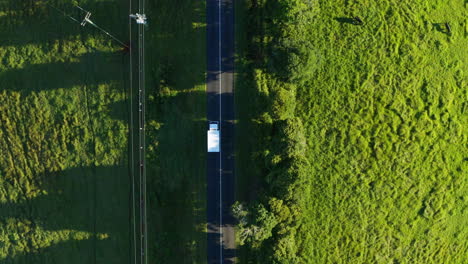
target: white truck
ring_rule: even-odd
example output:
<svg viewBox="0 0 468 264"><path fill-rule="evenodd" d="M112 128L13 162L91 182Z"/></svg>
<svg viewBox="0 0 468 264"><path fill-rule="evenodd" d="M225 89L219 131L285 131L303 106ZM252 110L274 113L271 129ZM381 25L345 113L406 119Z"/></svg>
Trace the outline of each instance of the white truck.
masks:
<svg viewBox="0 0 468 264"><path fill-rule="evenodd" d="M220 137L219 122L215 121L210 121L209 124L209 129L207 133L207 144L208 152L220 152Z"/></svg>

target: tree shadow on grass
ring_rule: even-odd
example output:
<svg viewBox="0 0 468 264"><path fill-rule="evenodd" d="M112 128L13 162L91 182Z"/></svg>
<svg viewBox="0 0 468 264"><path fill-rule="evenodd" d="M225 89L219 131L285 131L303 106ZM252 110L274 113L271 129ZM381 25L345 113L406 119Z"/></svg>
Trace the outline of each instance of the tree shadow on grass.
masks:
<svg viewBox="0 0 468 264"><path fill-rule="evenodd" d="M205 40L205 28L202 13L204 9L204 1L179 1L175 6L173 1L164 0L148 3L147 14L151 19L146 32L147 56L147 94L149 98L147 102L147 143L149 147L147 154L148 189L152 190L150 196L149 217L151 254L162 263L183 263L192 262L193 258L201 259L193 255L205 254L204 250L194 250L206 241L199 237L204 235L200 230L200 225L203 221L205 199L205 182L206 125L204 121L206 113L206 94L197 86L205 83L205 57L203 52Z"/></svg>
<svg viewBox="0 0 468 264"><path fill-rule="evenodd" d="M47 247L38 249L31 252L18 253L14 256L8 256L0 262L4 264L28 264L45 263L49 264L56 263L78 264L89 263L129 263L130 259L122 257L122 254L114 253L117 252L124 253L127 251L123 248L114 248L113 241L109 238L101 239L89 238L91 239L77 240L70 240L57 243ZM109 252L109 248L115 251L113 252Z"/></svg>
<svg viewBox="0 0 468 264"><path fill-rule="evenodd" d="M164 0L154 4L149 2L148 16L155 18L150 22L159 25L155 28L149 28L147 32L147 45L152 48L147 50L148 62L148 82L149 86L157 90L163 87L169 87L173 90L184 90L193 89L196 85L205 84L206 60L205 53L200 51L205 49L205 35L206 30L202 14L204 14L204 2L185 2L174 5L173 1Z"/></svg>
<svg viewBox="0 0 468 264"><path fill-rule="evenodd" d="M53 1L48 0L38 1L28 0L21 1L9 0L0 5L0 11L4 12L5 16L0 17L0 25L2 29L0 33L0 46L17 46L29 44L51 44L58 40L65 40L71 37L80 34L82 41L92 36L105 35L97 29L89 25L85 27L81 27L77 22L72 20L63 14L62 11L80 22L84 17L84 12L73 6L72 2L63 0ZM91 20L101 27L109 31L118 38L125 40L127 39L128 22L128 1L123 0L111 1L97 1L85 0L80 2L80 6L92 13Z"/></svg>
<svg viewBox="0 0 468 264"><path fill-rule="evenodd" d="M20 222L30 222L33 230L38 227L42 230L50 232L50 237L43 237L39 238L32 232L19 234L19 240L13 242L22 243L29 241L34 245L27 248L33 249L38 246L44 248L23 256L10 258L10 263L23 263L27 260L48 259L47 263L74 263L79 260L83 263L94 263L94 261L82 261L87 258L90 260L101 259L108 263L127 263L130 245L129 222L130 224L129 203L130 186L126 166L98 166L67 169L63 171L44 173L38 180L42 193L35 198L1 204L0 215L1 223L6 223L7 219L15 219ZM69 237L63 237L64 241L49 248L47 243L39 245L45 241L57 239L64 230L82 231L92 235L85 241L76 241ZM30 263L41 263L39 262L26 262ZM64 251L69 253L63 255Z"/></svg>
<svg viewBox="0 0 468 264"><path fill-rule="evenodd" d="M20 69L11 69L0 72L0 82L2 86L0 90L6 90L17 91L28 94L34 91L50 90L62 88L69 88L77 85L81 86L94 85L120 79L122 75L122 68L119 66L122 62L122 56L114 52L108 52L94 51L96 52L87 53L81 57L79 57L77 62L59 62L43 64L30 65Z"/></svg>
<svg viewBox="0 0 468 264"><path fill-rule="evenodd" d="M147 133L150 147L148 154L149 169L148 174L154 176L151 180L156 190L155 195L160 197L158 205L169 204L175 200L167 198L176 194L188 186L193 187L201 182L186 182L195 177L205 176L204 172L206 149L206 123L204 120L204 105L199 104L206 99L206 93L202 91L175 91L177 95L159 94L154 94L154 99L149 101Z"/></svg>
<svg viewBox="0 0 468 264"><path fill-rule="evenodd" d="M206 38L204 22L204 1L180 1L175 6L173 1L163 0L156 3L149 3L148 16L155 19L149 23L158 24L158 28L149 28L147 35L148 58L147 73L149 88L146 93L155 100L149 100L147 108L147 123L155 122L160 124L157 130L147 130L147 141L152 143L154 147L148 150L148 189L152 189L149 203L151 210L149 214L150 238L150 256L162 263L189 263L206 261L206 234L203 229L206 223L205 205L206 201L206 121L206 92L193 89L205 83L206 59L204 51Z"/></svg>
<svg viewBox="0 0 468 264"><path fill-rule="evenodd" d="M206 141L206 122L202 120L196 121L186 117L180 112L174 111L174 118L162 120L161 125L158 131L148 132L148 137L153 143L157 142L157 147L152 151L148 151L148 187L153 190L149 196L150 211L149 216L152 251L150 252L163 263L190 263L194 259L204 259L206 255L206 235L203 230L206 219L205 207L206 199L205 167ZM186 96L190 97L207 96L204 94ZM174 99L170 101L183 100L183 98Z"/></svg>
<svg viewBox="0 0 468 264"><path fill-rule="evenodd" d="M107 107L104 111L114 120L120 120L126 122L128 122L129 110L129 104L128 100L122 100L120 101L114 102L111 104L107 105Z"/></svg>
<svg viewBox="0 0 468 264"><path fill-rule="evenodd" d="M0 218L30 219L46 230L59 230L68 229L104 233L115 233L122 232L122 222L128 222L128 210L122 210L122 205L128 206L128 177L126 167L113 166L111 167L92 167L74 168L61 171L44 173L37 181L42 192L37 197L16 202L3 203L0 212Z"/></svg>

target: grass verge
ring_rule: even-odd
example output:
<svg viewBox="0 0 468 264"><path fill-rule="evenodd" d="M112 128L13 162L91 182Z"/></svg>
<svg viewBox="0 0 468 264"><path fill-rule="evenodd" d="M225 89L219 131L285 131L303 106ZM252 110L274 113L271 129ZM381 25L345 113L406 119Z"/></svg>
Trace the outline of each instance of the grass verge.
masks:
<svg viewBox="0 0 468 264"><path fill-rule="evenodd" d="M148 35L148 64L147 68L148 82L148 112L147 123L148 137L148 190L150 190L149 239L151 258L160 263L206 263L206 94L205 90L206 50L205 3L201 1L183 1L176 4L172 1L161 0L149 4L148 16L154 19L149 21Z"/></svg>

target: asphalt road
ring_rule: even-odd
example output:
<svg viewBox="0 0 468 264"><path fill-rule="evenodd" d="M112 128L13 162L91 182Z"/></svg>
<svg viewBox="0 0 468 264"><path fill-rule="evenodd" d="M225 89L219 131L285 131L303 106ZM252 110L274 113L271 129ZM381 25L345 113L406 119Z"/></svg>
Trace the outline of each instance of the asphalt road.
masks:
<svg viewBox="0 0 468 264"><path fill-rule="evenodd" d="M207 223L208 227L207 256L209 264L222 264L235 263L235 249L234 220L230 213L230 209L235 199L234 149L234 91L233 87L234 59L234 5L233 0L207 0L207 119L211 121L220 121L221 139L221 153L208 153L207 157Z"/></svg>

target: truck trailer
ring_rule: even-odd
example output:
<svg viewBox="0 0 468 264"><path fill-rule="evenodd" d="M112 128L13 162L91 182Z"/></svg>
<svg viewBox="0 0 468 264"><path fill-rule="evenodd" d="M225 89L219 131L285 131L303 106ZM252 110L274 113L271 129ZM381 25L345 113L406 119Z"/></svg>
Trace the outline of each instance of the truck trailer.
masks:
<svg viewBox="0 0 468 264"><path fill-rule="evenodd" d="M215 121L210 121L209 124L209 129L207 132L207 144L208 152L220 152L220 137L219 122Z"/></svg>

